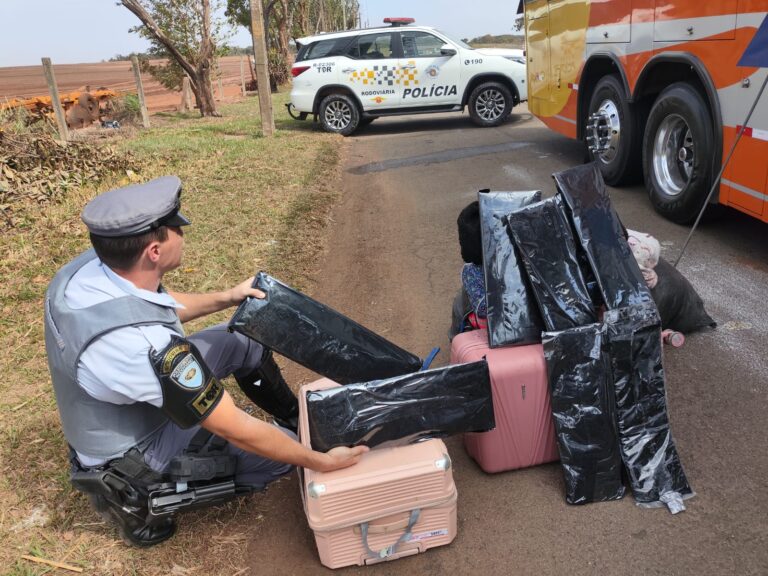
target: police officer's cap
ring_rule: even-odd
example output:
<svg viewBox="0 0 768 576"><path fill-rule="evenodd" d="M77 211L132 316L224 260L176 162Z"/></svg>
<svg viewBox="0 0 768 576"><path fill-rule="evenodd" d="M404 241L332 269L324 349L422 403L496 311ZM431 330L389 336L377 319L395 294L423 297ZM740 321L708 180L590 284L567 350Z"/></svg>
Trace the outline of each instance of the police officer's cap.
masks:
<svg viewBox="0 0 768 576"><path fill-rule="evenodd" d="M162 226L185 226L191 222L179 212L180 206L181 180L176 176L164 176L142 184L133 185L108 191L99 195L86 205L80 217L93 235L108 237L122 237L140 235Z"/></svg>

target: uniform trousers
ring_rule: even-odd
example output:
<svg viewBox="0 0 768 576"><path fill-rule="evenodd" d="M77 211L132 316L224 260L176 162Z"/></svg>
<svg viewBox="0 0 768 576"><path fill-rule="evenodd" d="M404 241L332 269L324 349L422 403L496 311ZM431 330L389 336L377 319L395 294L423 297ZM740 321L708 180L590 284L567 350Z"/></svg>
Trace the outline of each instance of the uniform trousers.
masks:
<svg viewBox="0 0 768 576"><path fill-rule="evenodd" d="M231 375L244 377L252 373L260 366L263 349L260 344L240 334L227 331L226 324L220 324L202 330L187 337L199 350L206 364L216 378L221 379ZM173 422L169 422L143 442L140 448L144 455L145 462L155 471L164 473L174 457L182 454L201 427L197 425L187 429L182 429ZM224 449L226 453L236 457L235 484L261 490L269 483L289 473L294 467L246 451L227 443ZM278 426L280 431L295 439L293 432Z"/></svg>

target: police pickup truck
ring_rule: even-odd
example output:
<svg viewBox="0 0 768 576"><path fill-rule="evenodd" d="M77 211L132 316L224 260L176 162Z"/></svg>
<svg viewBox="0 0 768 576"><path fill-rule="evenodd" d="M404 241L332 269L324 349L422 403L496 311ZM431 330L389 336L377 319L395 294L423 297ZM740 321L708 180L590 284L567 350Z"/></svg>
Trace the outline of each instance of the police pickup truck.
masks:
<svg viewBox="0 0 768 576"><path fill-rule="evenodd" d="M497 126L507 118L514 106L527 99L525 59L522 50L492 49L474 49L466 44L430 27L413 25L413 18L386 18L384 27L329 33L298 39L299 52L292 68L293 83L289 111L293 117L304 120L311 114L320 121L325 130L346 136L380 116L456 111L462 111L467 105L473 123L484 127Z"/></svg>

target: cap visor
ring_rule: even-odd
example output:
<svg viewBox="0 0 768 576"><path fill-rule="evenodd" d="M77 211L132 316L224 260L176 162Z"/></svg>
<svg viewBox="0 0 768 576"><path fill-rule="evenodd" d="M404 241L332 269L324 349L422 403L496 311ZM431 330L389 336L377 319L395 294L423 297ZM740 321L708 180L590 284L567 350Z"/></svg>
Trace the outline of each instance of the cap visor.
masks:
<svg viewBox="0 0 768 576"><path fill-rule="evenodd" d="M191 224L190 220L189 220L179 212L178 212L169 218L163 221L163 225L167 226L176 227L185 226Z"/></svg>

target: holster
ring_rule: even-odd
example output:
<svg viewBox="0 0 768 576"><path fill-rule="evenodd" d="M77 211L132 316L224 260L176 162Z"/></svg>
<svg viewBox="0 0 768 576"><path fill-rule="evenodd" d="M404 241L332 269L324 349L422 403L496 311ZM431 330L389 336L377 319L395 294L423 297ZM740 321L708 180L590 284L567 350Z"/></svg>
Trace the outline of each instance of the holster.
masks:
<svg viewBox="0 0 768 576"><path fill-rule="evenodd" d="M193 438L184 453L172 459L169 465L167 475L173 482L180 483L196 482L234 476L236 469L236 458L223 452L227 442L202 428Z"/></svg>
<svg viewBox="0 0 768 576"><path fill-rule="evenodd" d="M74 488L84 493L102 496L112 506L148 524L154 524L181 510L192 509L215 504L252 491L251 487L235 486L236 458L223 452L224 442L202 428L185 452L171 461L167 473L163 474L154 471L146 464L140 451L134 447L122 457L111 461L102 466L88 469L81 466L71 449L71 482Z"/></svg>

